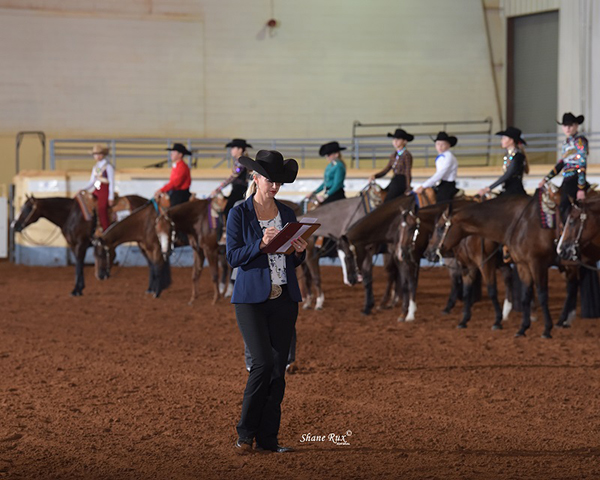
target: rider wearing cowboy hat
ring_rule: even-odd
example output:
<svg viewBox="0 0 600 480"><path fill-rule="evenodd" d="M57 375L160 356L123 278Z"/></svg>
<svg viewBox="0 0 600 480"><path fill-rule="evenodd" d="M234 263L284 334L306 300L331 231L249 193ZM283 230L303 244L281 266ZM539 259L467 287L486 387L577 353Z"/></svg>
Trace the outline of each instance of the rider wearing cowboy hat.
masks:
<svg viewBox="0 0 600 480"><path fill-rule="evenodd" d="M115 183L114 176L115 172L114 168L106 157L110 150L105 146L98 144L93 146L91 153L96 161L91 173L90 182L82 189L86 191L91 191L97 202L97 208L98 216L103 232L110 226L110 222L108 214L108 207L113 205L114 197L114 189Z"/></svg>
<svg viewBox="0 0 600 480"><path fill-rule="evenodd" d="M514 127L508 127L503 131L497 132L496 135L502 135L501 142L502 147L506 149L503 166L504 174L488 187L482 189L477 193L482 197L498 186L503 183L502 195L510 195L517 194L526 195L523 185L523 174L529 172L529 168L525 154L522 150L521 145L526 145L526 141L521 138L521 130Z"/></svg>
<svg viewBox="0 0 600 480"><path fill-rule="evenodd" d="M183 159L185 155L193 154L181 143L175 143L172 147L165 149L171 152L170 156L172 163L172 167L169 182L156 192L155 197L163 193L168 193L170 200L170 205L174 206L188 201L191 195L189 188L191 184L191 176L189 168Z"/></svg>
<svg viewBox="0 0 600 480"><path fill-rule="evenodd" d="M407 143L414 139L413 135L398 127L394 133L388 133L386 137L391 137L395 151L390 156L389 162L384 169L370 177L370 181L383 177L392 169L393 176L387 188L387 192L384 203L400 196L410 187L411 179L411 172L413 159L411 154L406 148Z"/></svg>
<svg viewBox="0 0 600 480"><path fill-rule="evenodd" d="M454 136L449 136L445 131L440 131L435 139L433 139L438 155L435 160L436 168L436 173L415 190L416 194L421 194L425 188L434 187L436 194L436 202L447 201L451 200L457 192L456 185L456 179L458 166L458 162L456 158L450 150L450 148L456 145L458 139Z"/></svg>
<svg viewBox="0 0 600 480"><path fill-rule="evenodd" d="M228 213L237 201L243 200L248 186L248 169L239 162L239 158L247 153L245 149L252 148L252 145L248 144L245 139L234 139L225 145L225 148L230 148L233 159L233 169L232 174L215 189L209 196L213 197L223 190L226 186L231 184L232 188L223 212L226 219Z"/></svg>
<svg viewBox="0 0 600 480"><path fill-rule="evenodd" d="M564 222L570 210L571 201L576 199L582 201L585 197L585 191L587 187L586 176L586 170L588 151L588 141L585 136L578 132L579 125L584 122L584 116L580 115L576 117L569 111L563 115L562 122L556 122L561 125L566 138L562 148L562 157L557 163L551 172L539 182L539 187L542 188L545 183L562 171L563 181L561 188L561 200L559 208L561 214L561 218Z"/></svg>
<svg viewBox="0 0 600 480"><path fill-rule="evenodd" d="M327 157L330 163L326 167L324 175L324 180L320 186L310 194L306 198L316 195L319 202L323 204L346 198L344 190L344 181L346 174L346 166L341 154L341 151L346 149L346 147L341 147L337 141L333 141L320 146L319 155ZM325 190L323 194L318 193Z"/></svg>

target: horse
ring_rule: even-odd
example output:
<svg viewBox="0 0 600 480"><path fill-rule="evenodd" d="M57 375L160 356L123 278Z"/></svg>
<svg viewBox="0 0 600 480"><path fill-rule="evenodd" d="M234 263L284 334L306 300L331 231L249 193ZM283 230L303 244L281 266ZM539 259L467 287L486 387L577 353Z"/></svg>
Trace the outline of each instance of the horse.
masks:
<svg viewBox="0 0 600 480"><path fill-rule="evenodd" d="M162 256L161 245L154 229L158 216L158 206L152 201L146 201L146 203L133 211L130 215L119 222L112 225L94 242L94 248L96 275L100 280L109 279L111 271L111 259L114 255L115 248L119 245L128 242L137 242L149 266L149 283L146 292L152 294L154 298L159 298L162 291L169 287L171 282L170 266L168 256Z"/></svg>
<svg viewBox="0 0 600 480"><path fill-rule="evenodd" d="M462 240L454 250L454 257L462 274L463 292L463 317L457 328L466 328L467 324L471 317L471 309L476 292L473 291L473 286L477 284L480 272L487 286L487 290L495 311L495 320L492 329L502 329L502 321L506 320L512 308L512 269L499 258L499 246L495 243L476 236L469 236ZM400 221L398 238L393 250L399 261L406 263L409 268L408 281L412 311L410 307L406 320L413 319L409 317L416 308L416 290L417 286L420 260L423 256L434 228L435 222L439 215L447 208L447 204L442 203L420 209L415 213L414 209L403 210L400 215ZM497 268L501 270L506 288L506 297L504 303L504 308L501 308L497 297L496 272ZM448 314L453 306L450 299L443 312Z"/></svg>
<svg viewBox="0 0 600 480"><path fill-rule="evenodd" d="M433 259L442 253L456 247L461 240L470 235L478 235L507 246L515 264L522 283L522 324L515 337L524 337L531 324L530 309L534 282L536 287L538 298L544 317L544 330L541 338L550 339L553 325L548 306L548 268L555 263L556 257L554 244L555 230L543 228L540 224L536 190L534 197L517 195L509 196L501 196L485 202L459 208L454 211L449 207L439 219L425 254L427 258ZM567 305L572 306L572 298L568 298L560 318L563 323ZM568 288L569 297L573 294L572 289Z"/></svg>
<svg viewBox="0 0 600 480"><path fill-rule="evenodd" d="M593 196L572 205L570 213L565 223L561 236L557 245L557 253L561 259L573 261L579 261L581 256L582 251L593 260L600 260L600 196Z"/></svg>
<svg viewBox="0 0 600 480"><path fill-rule="evenodd" d="M303 217L316 218L321 225L308 240L307 251L304 271L309 283L306 287L307 295L303 305L304 310L311 308L313 299L311 284L315 286L316 294L315 310L322 310L325 298L321 282L319 262L320 257L327 255L328 245L335 247L337 241L350 227L354 223L362 218L374 208L382 203L385 193L375 182L371 182L355 197L339 200L311 209L312 203L310 203L307 212L298 220L302 221ZM322 250L315 247L318 237L329 239L323 243Z"/></svg>
<svg viewBox="0 0 600 480"><path fill-rule="evenodd" d="M71 293L72 296L81 296L85 287L84 274L84 260L87 249L92 245L92 239L96 225L96 216L84 215L81 205L74 198L62 197L38 198L27 196L27 200L22 209L18 219L13 224L14 232L21 232L29 225L34 223L41 218L45 218L60 228L65 239L75 258L75 286ZM113 212L120 210L133 210L148 201L144 198L136 195L130 195L119 198L112 208Z"/></svg>
<svg viewBox="0 0 600 480"><path fill-rule="evenodd" d="M189 302L190 306L198 296L198 288L200 277L204 267L204 259L208 259L214 290L212 304L216 304L221 296L218 273L219 241L216 226L216 220L211 215L211 199L190 201L170 208L158 217L154 226L156 235L159 240L161 251L164 256L169 256L175 240L175 232L186 235L194 252L194 263L192 271L192 294Z"/></svg>

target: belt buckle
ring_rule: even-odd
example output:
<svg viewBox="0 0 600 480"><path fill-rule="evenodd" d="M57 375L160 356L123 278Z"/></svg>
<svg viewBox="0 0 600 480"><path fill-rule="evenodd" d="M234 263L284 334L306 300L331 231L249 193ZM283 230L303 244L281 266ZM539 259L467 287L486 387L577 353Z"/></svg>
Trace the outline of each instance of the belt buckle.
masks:
<svg viewBox="0 0 600 480"><path fill-rule="evenodd" d="M270 296L269 294L269 299L275 299L279 297L282 293L282 289L280 285L274 284L272 284L271 289Z"/></svg>

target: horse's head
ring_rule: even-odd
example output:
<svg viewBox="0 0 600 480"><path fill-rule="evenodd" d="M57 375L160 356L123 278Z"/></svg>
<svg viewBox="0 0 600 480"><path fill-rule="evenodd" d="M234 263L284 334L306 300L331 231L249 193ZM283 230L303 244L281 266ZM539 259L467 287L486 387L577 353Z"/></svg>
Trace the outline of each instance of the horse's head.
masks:
<svg viewBox="0 0 600 480"><path fill-rule="evenodd" d="M373 209L382 204L385 199L386 195L386 191L378 184L374 180L367 185L364 191L366 194L370 205Z"/></svg>
<svg viewBox="0 0 600 480"><path fill-rule="evenodd" d="M110 273L116 254L115 250L108 246L102 237L100 237L93 240L92 245L93 243L95 262L95 275L97 279L102 280L108 279L110 277Z"/></svg>
<svg viewBox="0 0 600 480"><path fill-rule="evenodd" d="M431 237L427 248L424 253L425 258L432 262L441 261L444 253L453 247L448 245L448 235L452 226L452 218L451 203L445 210L435 223L433 233Z"/></svg>
<svg viewBox="0 0 600 480"><path fill-rule="evenodd" d="M580 251L580 245L584 239L582 239L585 223L588 218L588 214L584 211L584 207L573 204L569 215L566 221L556 250L559 257L565 260L578 260Z"/></svg>
<svg viewBox="0 0 600 480"><path fill-rule="evenodd" d="M41 213L39 205L39 201L32 196L26 195L27 199L21 210L19 217L13 222L12 227L15 232L20 232L29 225L36 222L41 216Z"/></svg>
<svg viewBox="0 0 600 480"><path fill-rule="evenodd" d="M156 218L155 225L155 231L160 244L161 252L164 260L167 260L171 253L175 242L176 236L175 224L166 213L162 213Z"/></svg>
<svg viewBox="0 0 600 480"><path fill-rule="evenodd" d="M211 199L211 208L215 210L215 212L220 213L224 211L228 201L228 198L224 196L222 192L220 191L214 195Z"/></svg>
<svg viewBox="0 0 600 480"><path fill-rule="evenodd" d="M347 286L352 286L359 282L362 282L362 276L360 273L357 261L356 250L344 234L337 242L338 248L338 255L340 259L342 267L344 282Z"/></svg>
<svg viewBox="0 0 600 480"><path fill-rule="evenodd" d="M414 249L416 240L419 234L420 224L420 220L415 213L414 208L407 209L401 208L397 245L396 243L395 253L398 260L403 261L410 259L414 259Z"/></svg>

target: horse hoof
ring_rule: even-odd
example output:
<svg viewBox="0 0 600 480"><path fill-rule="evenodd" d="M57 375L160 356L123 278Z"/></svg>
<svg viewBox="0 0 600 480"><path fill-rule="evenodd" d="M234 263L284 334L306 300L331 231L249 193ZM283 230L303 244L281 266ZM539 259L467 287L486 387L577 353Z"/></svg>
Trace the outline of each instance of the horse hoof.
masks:
<svg viewBox="0 0 600 480"><path fill-rule="evenodd" d="M397 320L399 322L405 322L405 317L403 316L399 316Z"/></svg>
<svg viewBox="0 0 600 480"><path fill-rule="evenodd" d="M541 338L546 339L552 339L552 337L550 333L545 333L541 335Z"/></svg>
<svg viewBox="0 0 600 480"><path fill-rule="evenodd" d="M307 310L311 309L311 305L307 303L305 303L302 308L304 309L302 310Z"/></svg>
<svg viewBox="0 0 600 480"><path fill-rule="evenodd" d="M316 311L320 311L324 309L323 308L322 306L316 306L315 309Z"/></svg>
<svg viewBox="0 0 600 480"><path fill-rule="evenodd" d="M145 294L153 294L153 291L149 289L148 288L145 292Z"/></svg>
<svg viewBox="0 0 600 480"><path fill-rule="evenodd" d="M566 323L558 322L555 326L555 327L560 328L566 329L567 328L571 328L571 325L570 325Z"/></svg>
<svg viewBox="0 0 600 480"><path fill-rule="evenodd" d="M520 331L515 334L515 338L526 337L525 332L522 332Z"/></svg>
<svg viewBox="0 0 600 480"><path fill-rule="evenodd" d="M82 292L78 291L74 291L69 294L73 297L75 297L82 296Z"/></svg>
<svg viewBox="0 0 600 480"><path fill-rule="evenodd" d="M367 316L371 315L371 311L369 310L362 310L361 313L362 315Z"/></svg>
<svg viewBox="0 0 600 480"><path fill-rule="evenodd" d="M494 324L492 327L493 332L495 330L499 330L503 329L503 326L500 324Z"/></svg>
<svg viewBox="0 0 600 480"><path fill-rule="evenodd" d="M466 329L467 327L467 325L462 323L460 323L457 325L457 329Z"/></svg>
<svg viewBox="0 0 600 480"><path fill-rule="evenodd" d="M451 312L449 310L445 309L441 311L441 315L447 315Z"/></svg>

